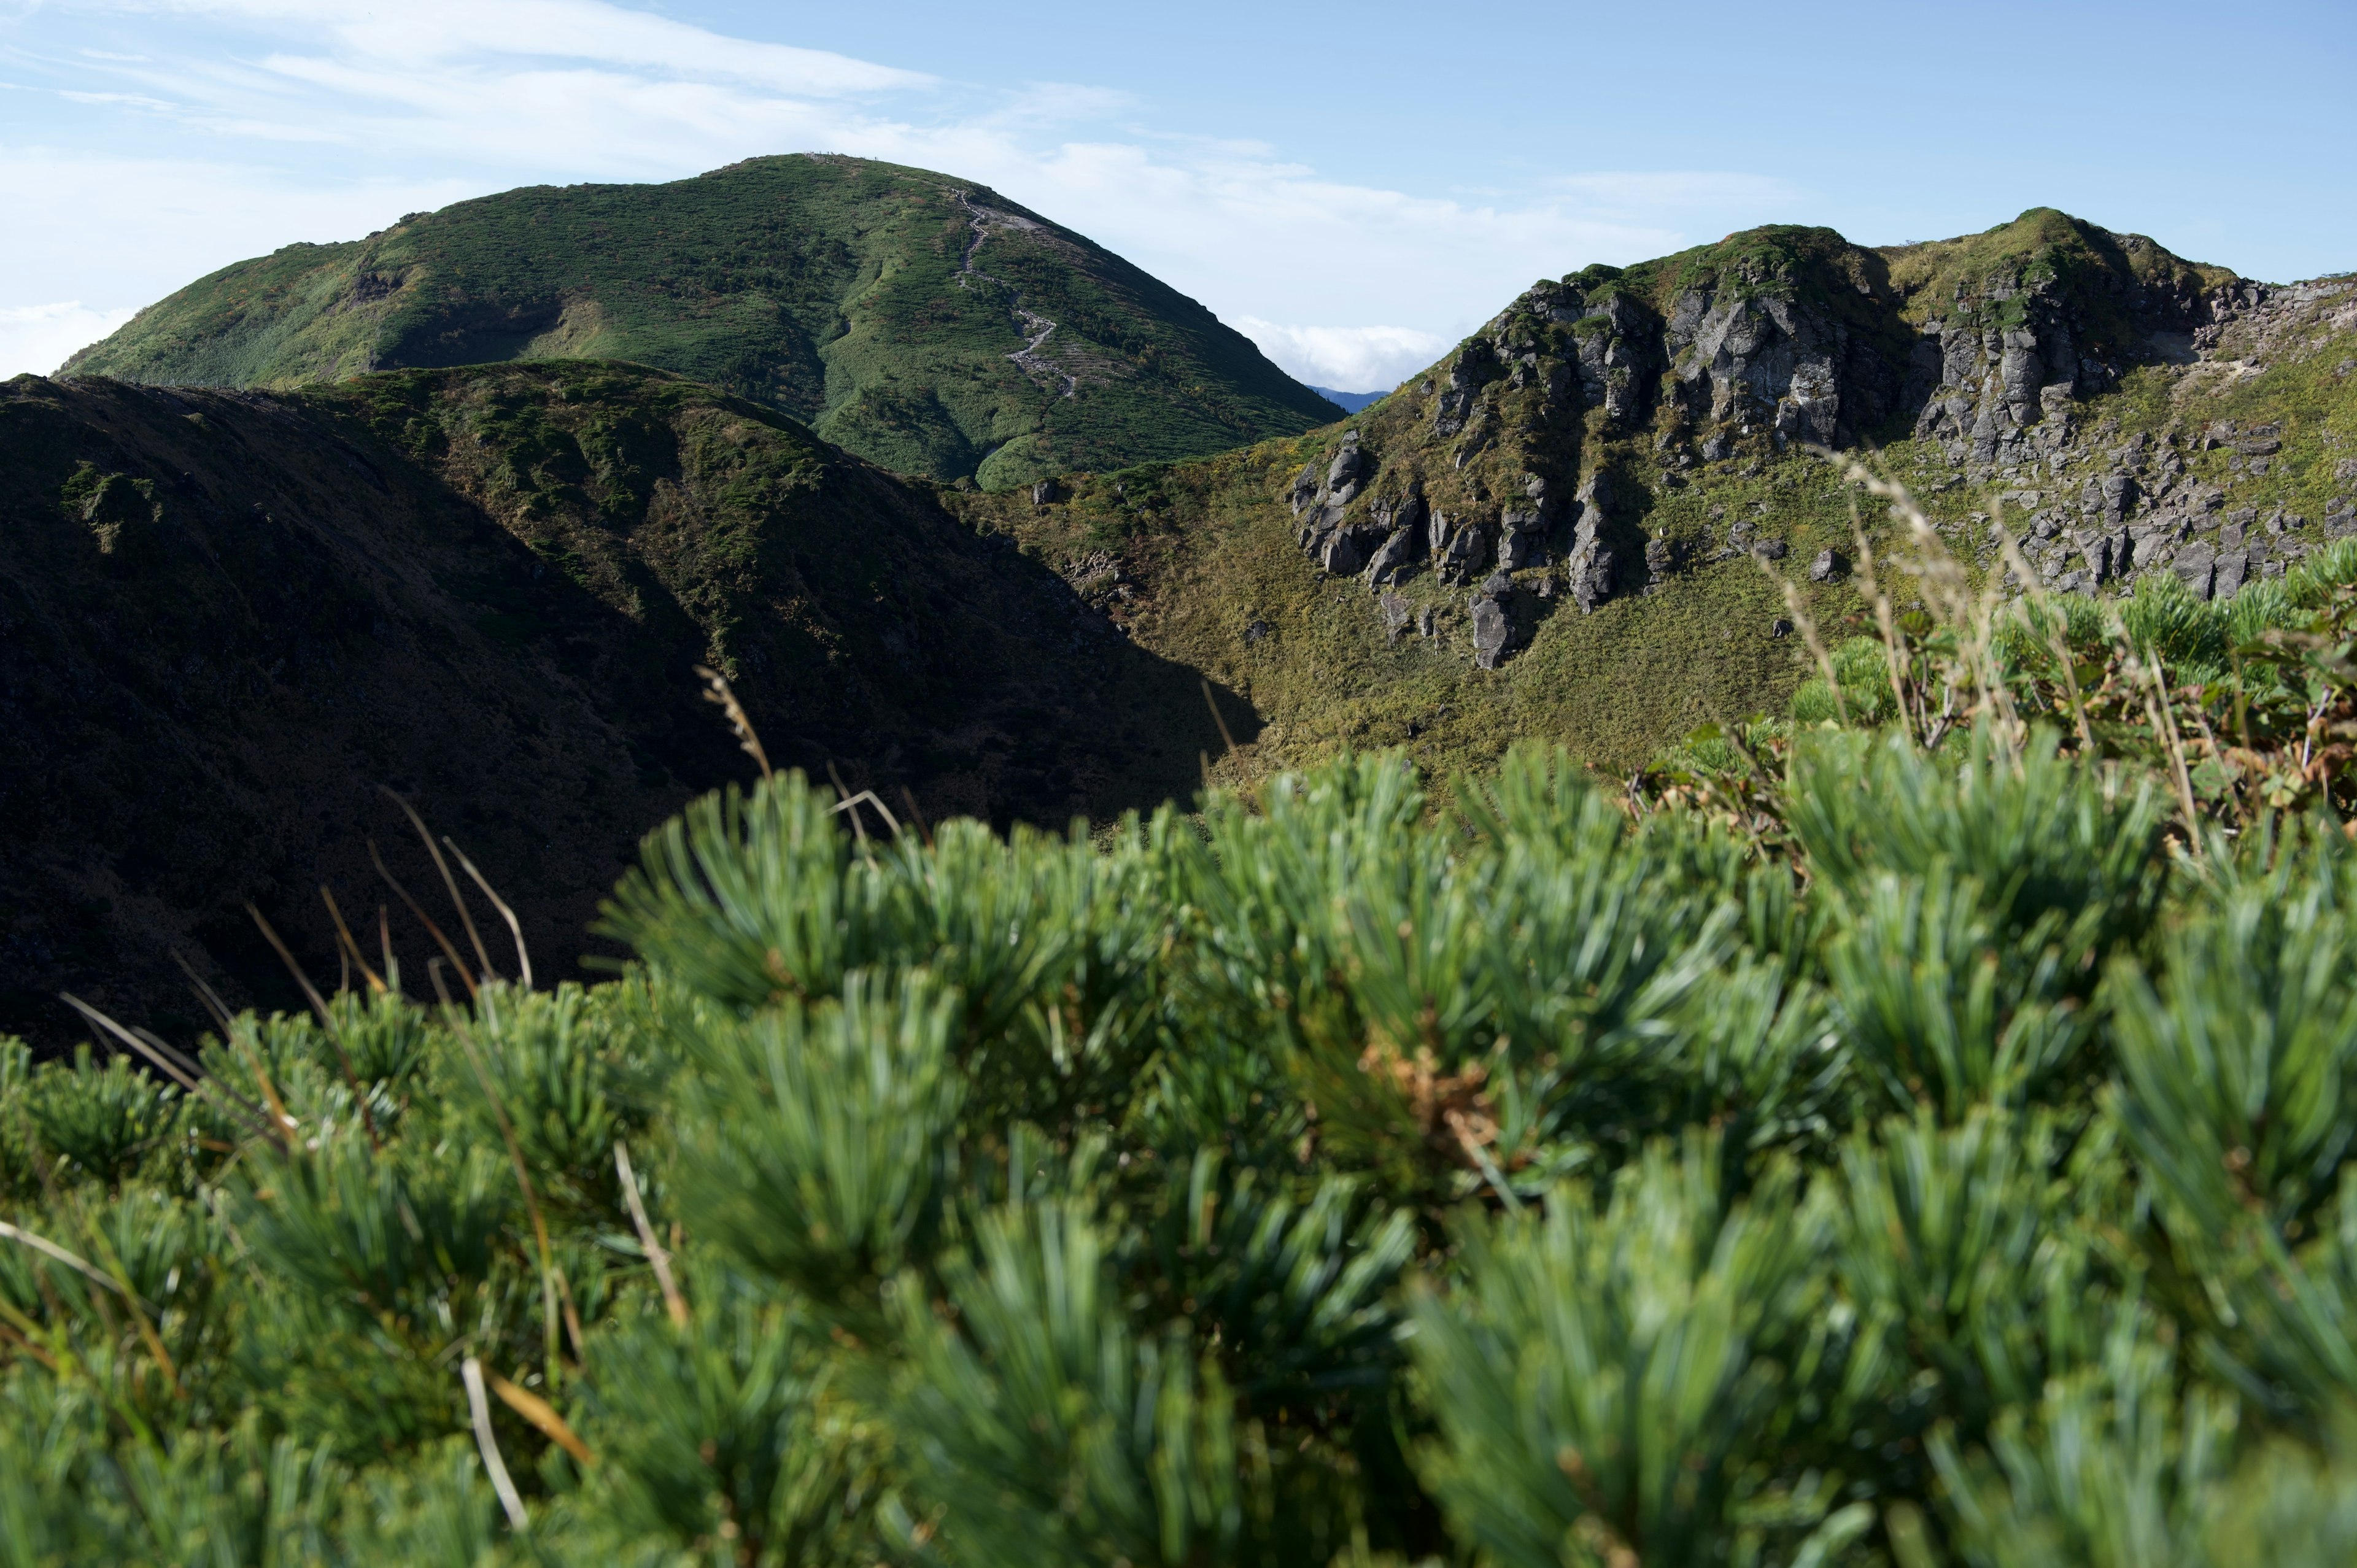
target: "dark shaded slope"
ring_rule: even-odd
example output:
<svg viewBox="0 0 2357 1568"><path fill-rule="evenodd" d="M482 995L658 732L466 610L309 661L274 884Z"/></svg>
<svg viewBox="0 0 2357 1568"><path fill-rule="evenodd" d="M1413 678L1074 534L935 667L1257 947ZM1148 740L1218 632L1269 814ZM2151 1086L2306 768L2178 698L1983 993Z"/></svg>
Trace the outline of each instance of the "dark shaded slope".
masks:
<svg viewBox="0 0 2357 1568"><path fill-rule="evenodd" d="M526 188L418 215L361 242L294 246L212 274L150 308L66 369L155 383L283 388L389 368L589 356L653 364L780 407L837 443L900 472L1009 487L1049 473L1197 455L1308 428L1337 413L1201 306L1105 250L970 182L926 171L839 156L763 157L671 184Z"/></svg>
<svg viewBox="0 0 2357 1568"><path fill-rule="evenodd" d="M650 371L554 364L383 375L285 397L19 379L0 387L0 1029L53 1041L66 1024L53 993L71 988L141 1016L194 1021L167 948L210 951L232 996L286 994L240 906L254 898L332 975L317 882L339 886L349 913L389 899L368 868L363 839L373 833L421 896L434 875L376 783L392 784L463 843L522 913L544 974L570 972L594 907L642 832L691 792L750 771L696 687L694 664L728 671L777 762L874 787L898 808L908 787L931 816L959 811L1057 825L1186 792L1217 737L1195 676L1138 651L1051 575L947 517L929 494L832 449L770 410Z"/></svg>

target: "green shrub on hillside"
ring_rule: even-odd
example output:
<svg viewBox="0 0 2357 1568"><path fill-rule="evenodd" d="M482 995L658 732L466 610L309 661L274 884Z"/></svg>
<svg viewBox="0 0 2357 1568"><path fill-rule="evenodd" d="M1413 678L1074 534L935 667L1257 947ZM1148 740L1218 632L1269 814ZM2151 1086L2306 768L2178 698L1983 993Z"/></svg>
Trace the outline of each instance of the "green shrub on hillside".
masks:
<svg viewBox="0 0 2357 1568"><path fill-rule="evenodd" d="M994 835L971 822L866 840L798 775L712 796L653 834L604 917L638 961L603 986L339 995L318 1017L239 1017L201 1049L202 1097L92 1055L38 1066L1 1053L0 1560L14 1563L1401 1563L1870 1565L2338 1562L2352 1541L2357 1410L2357 1019L2346 974L2349 842L2331 815L2189 818L2165 770L2001 713L1986 690L1936 744L1883 663L1889 725L1739 737L1750 774L1623 800L1553 751L1520 751L1441 817L1397 759L1361 757L1089 836Z"/></svg>

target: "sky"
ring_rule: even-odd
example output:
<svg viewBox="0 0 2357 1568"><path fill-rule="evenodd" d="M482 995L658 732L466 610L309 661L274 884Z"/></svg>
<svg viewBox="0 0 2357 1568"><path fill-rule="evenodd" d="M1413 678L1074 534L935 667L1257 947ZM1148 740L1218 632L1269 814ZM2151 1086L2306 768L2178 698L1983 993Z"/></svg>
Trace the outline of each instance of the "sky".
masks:
<svg viewBox="0 0 2357 1568"><path fill-rule="evenodd" d="M760 154L823 150L884 158L978 180L1118 252L1206 305L1302 381L1349 391L1383 390L1427 363L1537 277L1657 255L1764 221L1826 224L1867 245L1970 233L2045 204L2271 282L2357 269L2356 4L1910 4L1458 5L1110 4L736 4L716 0L0 0L0 375L45 371L188 280L291 242L357 239L410 212L524 184L673 179Z"/></svg>

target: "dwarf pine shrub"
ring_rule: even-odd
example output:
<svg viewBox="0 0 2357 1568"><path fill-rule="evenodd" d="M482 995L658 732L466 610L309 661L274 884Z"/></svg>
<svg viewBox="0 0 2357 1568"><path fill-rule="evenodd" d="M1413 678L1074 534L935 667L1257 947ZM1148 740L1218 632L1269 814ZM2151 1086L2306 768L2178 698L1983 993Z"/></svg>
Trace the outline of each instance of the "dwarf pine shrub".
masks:
<svg viewBox="0 0 2357 1568"><path fill-rule="evenodd" d="M1824 1568L2344 1562L2357 1535L2357 1031L2346 836L2329 813L2188 822L2167 770L2074 745L2072 731L1982 711L1930 744L1913 696L1887 730L1796 725L1744 785L1625 800L1553 751L1524 749L1437 803L1401 760L1364 757L1068 837L960 823L862 841L826 792L791 774L710 797L654 832L603 917L636 958L619 979L538 992L481 975L431 1004L382 975L309 1016L238 1016L192 1048L200 1093L96 1052L47 1064L0 1047L0 1563L955 1564L1745 1564Z"/></svg>

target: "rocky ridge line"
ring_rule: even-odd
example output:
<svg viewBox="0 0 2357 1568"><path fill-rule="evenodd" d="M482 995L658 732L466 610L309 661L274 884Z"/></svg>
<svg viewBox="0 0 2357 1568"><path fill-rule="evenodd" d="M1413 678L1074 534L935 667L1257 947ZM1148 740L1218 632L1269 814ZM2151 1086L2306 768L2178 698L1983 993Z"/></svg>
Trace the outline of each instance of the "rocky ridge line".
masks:
<svg viewBox="0 0 2357 1568"><path fill-rule="evenodd" d="M1305 465L1277 499L1291 510L1297 544L1328 575L1362 576L1391 637L1431 628L1397 589L1428 565L1439 585L1481 585L1468 603L1476 665L1498 669L1517 647L1512 596L1567 597L1586 614L1621 593L1660 590L1685 564L1674 542L1636 530L1631 504L1725 474L1752 475L1794 444L1854 448L1870 435L1912 436L1935 449L1949 477L1931 488L1992 489L2045 586L2090 593L2151 571L2171 571L2204 597L2282 571L2319 541L2357 532L2357 507L2338 497L2316 521L2282 508L2232 507L2229 487L2192 477L2187 453L2230 449L2232 474L2265 475L2284 432L2225 420L2123 437L2115 416L2093 404L2140 364L2179 367L2179 400L2257 374L2260 367L2357 325L2357 280L2341 276L2281 287L2201 274L2145 240L2082 227L2116 265L2072 271L2043 255L1974 276L1942 277L1943 297L1896 285L1883 254L1849 248L1781 273L1736 263L1648 300L1628 274L1601 267L1529 289L1439 365L1346 428L1329 461ZM1753 517L1736 520L1709 561L1786 551ZM1964 551L1990 556L1995 518L1975 511L1960 526ZM1847 564L1830 548L1811 562L1810 577L1830 582Z"/></svg>

